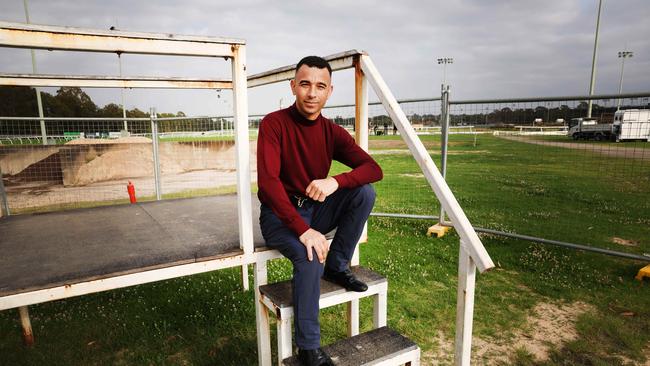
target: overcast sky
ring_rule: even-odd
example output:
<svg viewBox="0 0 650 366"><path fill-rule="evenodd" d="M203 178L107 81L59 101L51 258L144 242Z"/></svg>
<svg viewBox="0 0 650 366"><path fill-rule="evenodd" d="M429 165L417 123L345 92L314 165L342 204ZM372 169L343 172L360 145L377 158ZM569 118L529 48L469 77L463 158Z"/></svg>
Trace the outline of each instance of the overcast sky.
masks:
<svg viewBox="0 0 650 366"><path fill-rule="evenodd" d="M338 1L186 0L182 1L90 0L83 1L29 0L31 23L105 29L115 26L123 30L231 37L245 39L247 44L248 71L252 74L295 63L303 56L310 54L327 55L351 49L367 51L398 99L438 96L444 70L435 60L440 57L453 57L454 63L447 67L447 82L452 85L452 99L491 98L588 94L598 0L521 0L499 1L464 0L428 1ZM603 0L595 94L618 93L621 63L616 54L626 48L635 54L625 65L624 92L650 91L650 0ZM143 110L155 107L162 112L184 111L191 115L226 115L231 103L228 92L193 91L128 90L125 95L127 108L137 107ZM124 55L123 60L124 75L155 75L205 77L229 76L229 64L222 60ZM118 75L118 61L115 54L89 54L37 51L37 64L39 73L99 74ZM282 97L285 106L293 100L287 83L249 90L249 109L252 114L267 112L277 108ZM31 62L28 50L0 49L0 72L31 73ZM352 72L348 71L334 77L335 92L329 104L353 102ZM0 21L25 22L23 0L0 0ZM86 90L100 106L111 102L120 103L120 90L93 90Z"/></svg>

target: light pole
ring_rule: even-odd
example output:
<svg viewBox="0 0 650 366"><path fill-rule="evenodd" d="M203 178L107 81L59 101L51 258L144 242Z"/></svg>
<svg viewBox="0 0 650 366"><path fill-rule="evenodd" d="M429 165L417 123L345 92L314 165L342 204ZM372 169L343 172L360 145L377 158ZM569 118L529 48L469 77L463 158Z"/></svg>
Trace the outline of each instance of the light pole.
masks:
<svg viewBox="0 0 650 366"><path fill-rule="evenodd" d="M618 58L622 59L621 67L621 71L619 85L619 92L618 90L619 96L620 96L622 92L623 80L624 71L625 59L633 57L633 52L631 51L622 51L618 52ZM619 110L621 105L621 98L619 98L618 101L617 106L617 110Z"/></svg>
<svg viewBox="0 0 650 366"><path fill-rule="evenodd" d="M122 113L123 117L124 131L128 132L128 126L126 118L125 101L124 88L121 88L121 103ZM121 53L123 52L117 52L119 68L119 74L120 80L123 76L122 72L122 68ZM118 30L117 26L112 26L108 29L112 31L114 30ZM119 25L117 20L116 18L116 23L118 27Z"/></svg>
<svg viewBox="0 0 650 366"><path fill-rule="evenodd" d="M452 64L453 62L453 58L438 58L437 60L438 64L442 64L443 66L443 81L442 85L444 86L446 83L446 68L447 64Z"/></svg>
<svg viewBox="0 0 650 366"><path fill-rule="evenodd" d="M121 88L121 99L124 128L125 131L128 132L128 126L126 118L125 101L125 99L124 88ZM118 52L119 70L119 75L121 79L122 77L122 68L121 53Z"/></svg>
<svg viewBox="0 0 650 366"><path fill-rule="evenodd" d="M592 61L592 66L590 86L589 93L590 96L593 95L595 83L596 67L597 51L598 43L599 27L601 11L602 4L602 0L599 0L598 11L596 26L595 38L593 54ZM587 117L591 117L592 109L592 100L590 99L588 103L588 113Z"/></svg>
<svg viewBox="0 0 650 366"><path fill-rule="evenodd" d="M39 117L41 118L40 123L41 132L42 138L42 144L47 146L47 138L45 122L43 119L44 116L42 102L40 91L38 87L35 87L37 102ZM34 49L31 49L31 57L33 70L33 74L37 74L37 70L35 53ZM30 22L27 0L24 0L24 7L26 22L28 25Z"/></svg>

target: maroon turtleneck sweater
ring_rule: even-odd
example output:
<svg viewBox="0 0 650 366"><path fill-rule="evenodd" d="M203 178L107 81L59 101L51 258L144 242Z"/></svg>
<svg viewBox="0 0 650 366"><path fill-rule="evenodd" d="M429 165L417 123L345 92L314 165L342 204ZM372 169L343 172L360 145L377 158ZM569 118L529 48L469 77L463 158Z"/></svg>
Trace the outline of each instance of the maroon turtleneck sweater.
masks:
<svg viewBox="0 0 650 366"><path fill-rule="evenodd" d="M289 195L304 196L307 187L313 180L326 178L331 166L332 160L336 160L350 167L352 171L334 176L341 188L352 188L381 180L383 176L381 168L365 151L358 146L347 131L321 115L314 121L307 119L299 113L294 104L288 108L276 111L265 116L260 125L257 146L258 196L261 202L271 208L284 224L299 236L309 229L289 199Z"/></svg>

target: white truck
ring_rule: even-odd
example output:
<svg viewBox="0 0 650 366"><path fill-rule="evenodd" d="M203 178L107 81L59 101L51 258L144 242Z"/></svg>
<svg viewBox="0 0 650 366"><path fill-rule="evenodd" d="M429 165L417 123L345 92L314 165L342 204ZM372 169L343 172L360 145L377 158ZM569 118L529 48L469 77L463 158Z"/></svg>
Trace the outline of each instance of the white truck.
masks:
<svg viewBox="0 0 650 366"><path fill-rule="evenodd" d="M627 110L620 110L615 113L612 131L615 141L644 140L650 142L650 110L644 109L629 109Z"/></svg>
<svg viewBox="0 0 650 366"><path fill-rule="evenodd" d="M575 140L585 139L586 140L593 139L597 141L612 139L613 137L613 125L608 123L599 124L595 118L572 118L569 122L568 136Z"/></svg>

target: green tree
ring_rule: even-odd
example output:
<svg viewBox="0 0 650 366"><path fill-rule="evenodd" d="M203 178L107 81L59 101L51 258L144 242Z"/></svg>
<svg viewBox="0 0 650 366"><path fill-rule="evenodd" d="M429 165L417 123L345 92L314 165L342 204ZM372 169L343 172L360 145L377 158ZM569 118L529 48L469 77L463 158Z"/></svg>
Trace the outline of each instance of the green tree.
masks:
<svg viewBox="0 0 650 366"><path fill-rule="evenodd" d="M103 107L98 110L98 116L101 117L122 117L122 108L118 105L114 103L109 103Z"/></svg>
<svg viewBox="0 0 650 366"><path fill-rule="evenodd" d="M61 87L57 92L55 97L60 103L61 108L55 116L60 117L97 117L98 107L86 93L78 87Z"/></svg>
<svg viewBox="0 0 650 366"><path fill-rule="evenodd" d="M38 116L38 110L36 97L34 88L28 87L24 87L0 86L0 116L15 117L31 117Z"/></svg>

